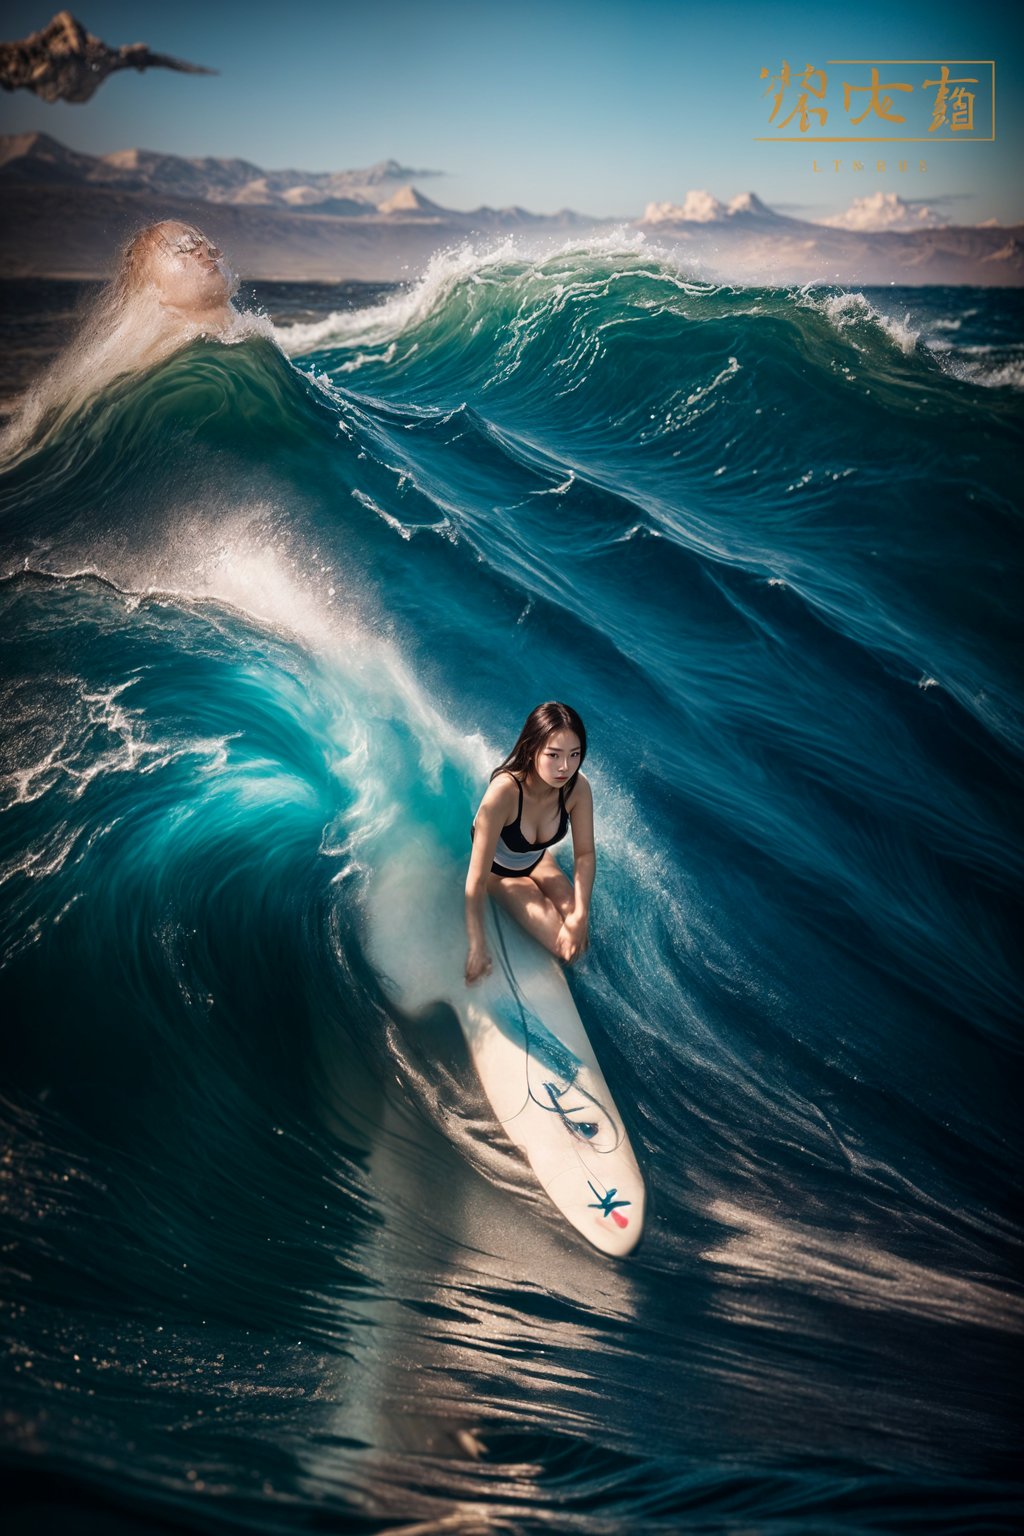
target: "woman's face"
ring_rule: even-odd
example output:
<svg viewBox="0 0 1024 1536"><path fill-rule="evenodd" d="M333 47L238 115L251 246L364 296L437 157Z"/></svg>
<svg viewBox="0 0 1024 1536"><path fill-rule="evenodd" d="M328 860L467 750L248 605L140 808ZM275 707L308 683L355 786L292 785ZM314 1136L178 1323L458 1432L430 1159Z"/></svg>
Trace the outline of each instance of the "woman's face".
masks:
<svg viewBox="0 0 1024 1536"><path fill-rule="evenodd" d="M541 780L552 787L562 787L580 766L581 750L579 737L572 730L564 729L551 734L536 755L534 762L535 771Z"/></svg>
<svg viewBox="0 0 1024 1536"><path fill-rule="evenodd" d="M147 248L146 272L158 290L161 302L184 313L206 313L227 306L232 290L232 277L219 249L194 227L175 221L166 221L152 228Z"/></svg>

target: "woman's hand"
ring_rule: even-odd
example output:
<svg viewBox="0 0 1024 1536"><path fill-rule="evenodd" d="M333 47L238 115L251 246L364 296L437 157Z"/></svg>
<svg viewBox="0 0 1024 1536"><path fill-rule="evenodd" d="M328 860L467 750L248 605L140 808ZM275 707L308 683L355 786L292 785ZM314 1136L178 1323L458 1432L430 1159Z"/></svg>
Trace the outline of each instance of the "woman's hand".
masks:
<svg viewBox="0 0 1024 1536"><path fill-rule="evenodd" d="M588 914L574 911L564 920L556 941L558 953L561 959L567 963L573 962L585 952L589 942Z"/></svg>
<svg viewBox="0 0 1024 1536"><path fill-rule="evenodd" d="M471 947L469 951L465 969L465 980L467 985L473 985L483 977L490 974L492 969L492 960L485 947Z"/></svg>

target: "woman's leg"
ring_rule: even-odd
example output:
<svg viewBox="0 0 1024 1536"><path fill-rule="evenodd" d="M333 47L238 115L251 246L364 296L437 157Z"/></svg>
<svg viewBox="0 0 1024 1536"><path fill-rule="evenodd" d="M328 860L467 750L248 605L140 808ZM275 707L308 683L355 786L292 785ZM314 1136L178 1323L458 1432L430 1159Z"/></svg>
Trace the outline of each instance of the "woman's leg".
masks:
<svg viewBox="0 0 1024 1536"><path fill-rule="evenodd" d="M488 892L525 929L553 954L558 955L557 940L563 921L574 906L574 889L550 853L546 851L540 862L529 875L521 877L502 877L491 874L488 878Z"/></svg>
<svg viewBox="0 0 1024 1536"><path fill-rule="evenodd" d="M556 908L563 920L573 911L575 904L575 894L574 885L563 872L549 849L544 854L540 862L532 872L530 877L542 892Z"/></svg>

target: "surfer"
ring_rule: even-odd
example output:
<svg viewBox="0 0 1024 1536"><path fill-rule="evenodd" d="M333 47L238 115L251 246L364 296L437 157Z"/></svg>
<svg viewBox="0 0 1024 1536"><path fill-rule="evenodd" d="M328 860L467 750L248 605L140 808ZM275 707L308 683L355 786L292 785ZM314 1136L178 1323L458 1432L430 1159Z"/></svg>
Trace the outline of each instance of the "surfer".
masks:
<svg viewBox="0 0 1024 1536"><path fill-rule="evenodd" d="M588 943L589 907L596 866L591 785L580 770L586 754L586 732L581 718L570 706L554 701L539 705L530 713L511 752L493 772L471 827L472 851L465 889L468 954L465 970L466 984L473 984L492 970L484 933L484 899L490 895L552 954L569 963L584 953ZM571 824L575 881L570 882L555 860L550 848L562 840Z"/></svg>

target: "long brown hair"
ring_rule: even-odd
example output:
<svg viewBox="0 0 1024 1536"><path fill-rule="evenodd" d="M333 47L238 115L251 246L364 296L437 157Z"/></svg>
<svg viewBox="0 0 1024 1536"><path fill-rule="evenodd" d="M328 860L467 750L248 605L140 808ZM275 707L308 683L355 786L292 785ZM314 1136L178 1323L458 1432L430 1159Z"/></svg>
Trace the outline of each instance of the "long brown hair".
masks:
<svg viewBox="0 0 1024 1536"><path fill-rule="evenodd" d="M585 726L576 711L566 704L555 701L549 701L536 706L527 718L512 751L490 774L491 780L501 772L511 772L522 781L533 770L535 758L550 736L559 730L570 730L576 734L580 743L580 762L563 788L563 795L569 795L575 787L579 770L586 756L587 742Z"/></svg>

